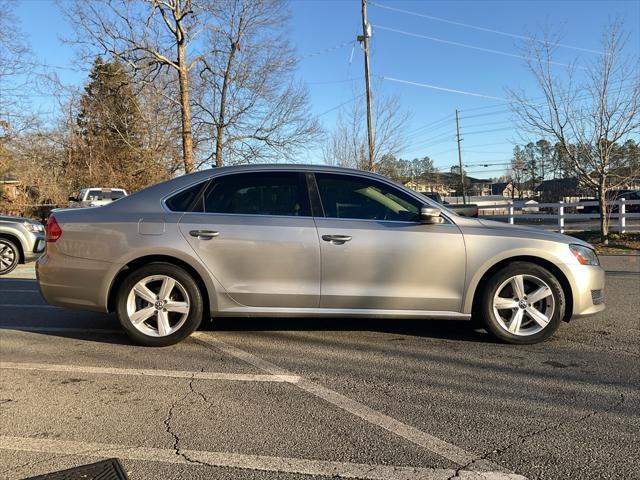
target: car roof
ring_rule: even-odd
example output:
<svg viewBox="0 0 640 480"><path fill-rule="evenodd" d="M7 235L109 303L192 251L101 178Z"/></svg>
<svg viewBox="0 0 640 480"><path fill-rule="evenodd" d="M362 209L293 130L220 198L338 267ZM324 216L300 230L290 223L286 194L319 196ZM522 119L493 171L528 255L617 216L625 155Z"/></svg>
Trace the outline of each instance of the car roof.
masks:
<svg viewBox="0 0 640 480"><path fill-rule="evenodd" d="M343 167L320 164L272 163L273 164L266 163L262 164L249 164L218 167L195 172L195 174L202 174L208 176L212 174L239 172L272 170L295 171L321 171L341 173L345 173L366 174L380 176L378 173L353 168Z"/></svg>

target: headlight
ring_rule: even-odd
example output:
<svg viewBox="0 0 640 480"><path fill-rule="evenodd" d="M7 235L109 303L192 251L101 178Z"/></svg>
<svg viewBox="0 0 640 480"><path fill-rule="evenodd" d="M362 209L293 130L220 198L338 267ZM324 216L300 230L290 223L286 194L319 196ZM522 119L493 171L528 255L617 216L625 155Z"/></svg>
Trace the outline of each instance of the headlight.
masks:
<svg viewBox="0 0 640 480"><path fill-rule="evenodd" d="M581 265L599 266L599 260L596 253L593 249L581 245L575 244L571 244L569 247L572 253L576 258Z"/></svg>
<svg viewBox="0 0 640 480"><path fill-rule="evenodd" d="M25 221L23 224L26 229L32 232L44 232L44 228L42 224L38 223Z"/></svg>

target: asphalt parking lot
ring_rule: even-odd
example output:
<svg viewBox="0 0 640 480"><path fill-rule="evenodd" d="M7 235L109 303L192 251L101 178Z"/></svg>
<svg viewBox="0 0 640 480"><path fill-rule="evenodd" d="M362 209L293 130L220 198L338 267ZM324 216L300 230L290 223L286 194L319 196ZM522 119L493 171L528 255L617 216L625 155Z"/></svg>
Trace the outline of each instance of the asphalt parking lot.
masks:
<svg viewBox="0 0 640 480"><path fill-rule="evenodd" d="M111 457L119 457L131 479L303 479L313 476L390 480L466 478L639 478L640 398L640 256L602 257L607 273L607 310L596 316L564 324L551 341L533 346L511 346L494 343L483 331L474 332L466 322L302 319L241 319L217 321L181 344L161 350L133 346L120 331L114 316L47 307L38 293L32 266L23 266L0 282L0 479L19 479Z"/></svg>

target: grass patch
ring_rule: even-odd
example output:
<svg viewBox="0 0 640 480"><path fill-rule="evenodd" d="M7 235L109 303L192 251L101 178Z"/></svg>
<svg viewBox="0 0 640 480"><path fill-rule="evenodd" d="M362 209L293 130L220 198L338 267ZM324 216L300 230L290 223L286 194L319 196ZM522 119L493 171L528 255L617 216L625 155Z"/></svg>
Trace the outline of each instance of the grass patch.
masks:
<svg viewBox="0 0 640 480"><path fill-rule="evenodd" d="M615 253L632 254L640 254L640 234L636 233L628 233L624 234L612 233L609 236L609 245L603 245L600 236L599 232L573 232L569 235L588 242L594 246L599 254L611 254Z"/></svg>

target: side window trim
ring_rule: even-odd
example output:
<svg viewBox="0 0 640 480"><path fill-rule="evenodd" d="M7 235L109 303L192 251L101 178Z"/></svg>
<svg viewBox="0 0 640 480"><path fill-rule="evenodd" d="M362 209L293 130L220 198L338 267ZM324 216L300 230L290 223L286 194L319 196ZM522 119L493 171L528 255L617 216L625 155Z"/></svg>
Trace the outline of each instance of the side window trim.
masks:
<svg viewBox="0 0 640 480"><path fill-rule="evenodd" d="M318 187L315 176L315 172L306 172L305 176L308 190L308 194L311 207L312 216L317 217L325 217L325 214Z"/></svg>

